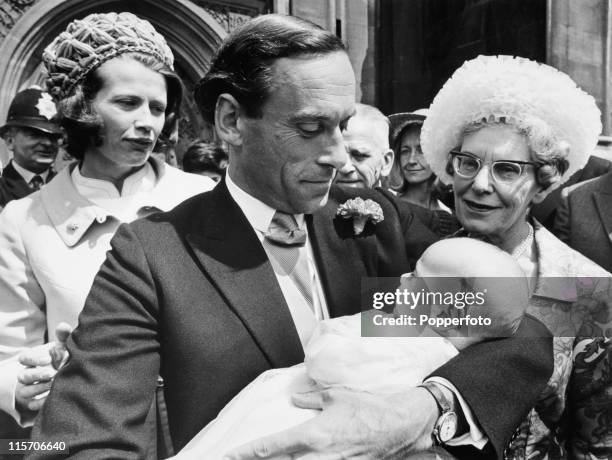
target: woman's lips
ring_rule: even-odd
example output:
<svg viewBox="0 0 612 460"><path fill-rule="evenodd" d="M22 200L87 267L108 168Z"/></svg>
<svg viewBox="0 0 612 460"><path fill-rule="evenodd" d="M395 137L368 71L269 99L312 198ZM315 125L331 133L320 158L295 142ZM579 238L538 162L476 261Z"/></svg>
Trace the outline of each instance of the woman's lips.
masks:
<svg viewBox="0 0 612 460"><path fill-rule="evenodd" d="M476 202L469 200L463 199L463 201L467 206L470 209L479 212L486 212L495 210L501 208L498 206L488 205L488 204Z"/></svg>
<svg viewBox="0 0 612 460"><path fill-rule="evenodd" d="M412 169L404 168L404 171L408 173L412 173L424 171L426 169L422 168Z"/></svg>
<svg viewBox="0 0 612 460"><path fill-rule="evenodd" d="M127 141L137 148L146 149L150 149L153 145L153 141L149 139L141 138L129 138L131 139L127 139Z"/></svg>

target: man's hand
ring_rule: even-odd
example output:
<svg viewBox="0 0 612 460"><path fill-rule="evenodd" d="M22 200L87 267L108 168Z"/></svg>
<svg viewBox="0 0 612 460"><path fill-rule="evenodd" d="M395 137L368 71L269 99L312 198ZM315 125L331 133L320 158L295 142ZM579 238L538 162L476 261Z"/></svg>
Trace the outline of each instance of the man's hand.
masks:
<svg viewBox="0 0 612 460"><path fill-rule="evenodd" d="M294 395L293 402L297 407L323 410L317 417L293 428L248 443L229 452L224 460L269 459L295 458L304 454L304 460L317 459L333 460L340 459L404 459L409 452L425 450L432 447L432 431L439 414L435 401L426 389L416 387L402 393L386 394L376 394L352 391L347 389L330 389Z"/></svg>
<svg viewBox="0 0 612 460"><path fill-rule="evenodd" d="M19 373L15 394L16 409L22 414L38 412L42 407L51 386L52 381L58 369L65 364L68 358L68 353L66 349L66 342L72 330L70 326L65 323L60 323L55 330L57 341L31 348L21 353L18 362L27 367Z"/></svg>

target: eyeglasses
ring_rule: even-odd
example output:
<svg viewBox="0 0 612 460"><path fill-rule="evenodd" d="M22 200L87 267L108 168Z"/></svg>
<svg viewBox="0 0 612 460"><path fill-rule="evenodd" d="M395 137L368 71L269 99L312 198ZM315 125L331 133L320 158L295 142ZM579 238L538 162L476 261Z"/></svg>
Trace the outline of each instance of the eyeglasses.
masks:
<svg viewBox="0 0 612 460"><path fill-rule="evenodd" d="M495 181L502 183L509 184L513 183L523 176L526 166L530 165L537 168L541 165L534 162L515 161L503 160L491 162L490 172ZM478 157L467 152L453 151L449 152L452 156L452 165L455 173L464 178L471 179L477 175L483 166L483 161Z"/></svg>

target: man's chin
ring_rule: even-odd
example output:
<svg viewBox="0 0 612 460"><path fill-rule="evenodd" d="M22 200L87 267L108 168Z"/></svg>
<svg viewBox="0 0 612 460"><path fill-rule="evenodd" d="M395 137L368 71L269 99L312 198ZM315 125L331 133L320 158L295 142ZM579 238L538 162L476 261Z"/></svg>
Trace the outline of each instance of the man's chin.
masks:
<svg viewBox="0 0 612 460"><path fill-rule="evenodd" d="M329 198L329 190L324 196L314 197L306 202L301 203L293 206L293 213L298 214L312 214L318 211L324 207L327 203Z"/></svg>
<svg viewBox="0 0 612 460"><path fill-rule="evenodd" d="M360 181L337 181L336 184L337 185L344 187L359 188L365 188L364 184Z"/></svg>

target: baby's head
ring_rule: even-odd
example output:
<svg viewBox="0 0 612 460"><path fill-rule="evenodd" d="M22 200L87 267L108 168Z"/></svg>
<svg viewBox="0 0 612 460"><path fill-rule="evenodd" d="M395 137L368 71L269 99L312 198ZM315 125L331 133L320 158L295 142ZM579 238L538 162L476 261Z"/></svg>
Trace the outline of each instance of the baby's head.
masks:
<svg viewBox="0 0 612 460"><path fill-rule="evenodd" d="M529 296L528 283L524 273L510 254L490 244L472 238L450 238L439 241L428 248L417 262L413 275L426 284L428 292L440 292L446 294L445 300L451 298L448 293L452 293L453 305L448 302L436 302L429 316L453 317L490 318L492 324L463 324L462 327L436 328L437 332L449 335L462 331L460 335L468 335L482 338L512 335L517 329L527 307Z"/></svg>

